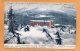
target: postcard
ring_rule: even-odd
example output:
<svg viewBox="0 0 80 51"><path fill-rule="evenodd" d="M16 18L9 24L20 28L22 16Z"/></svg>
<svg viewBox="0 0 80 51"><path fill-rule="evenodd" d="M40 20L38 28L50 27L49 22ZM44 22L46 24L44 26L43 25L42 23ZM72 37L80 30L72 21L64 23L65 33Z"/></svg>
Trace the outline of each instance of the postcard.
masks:
<svg viewBox="0 0 80 51"><path fill-rule="evenodd" d="M52 2L53 3L44 2L46 3L42 2L33 2L35 3L31 2L5 2L4 15L4 48L35 48L50 49L75 49L76 47L76 4L74 3L54 3Z"/></svg>

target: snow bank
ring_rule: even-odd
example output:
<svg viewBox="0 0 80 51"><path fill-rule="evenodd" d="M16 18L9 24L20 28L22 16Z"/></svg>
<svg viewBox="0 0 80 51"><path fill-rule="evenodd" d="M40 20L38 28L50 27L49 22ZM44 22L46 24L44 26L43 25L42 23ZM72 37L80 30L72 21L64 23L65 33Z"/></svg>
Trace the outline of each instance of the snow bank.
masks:
<svg viewBox="0 0 80 51"><path fill-rule="evenodd" d="M30 26L30 31L26 31L25 33L24 28L23 28L20 30L15 31L20 34L19 37L20 35L20 40L23 44L24 41L26 44L56 44L56 40L55 42L56 36L55 34L58 30L62 39L62 45L75 45L76 43L75 44L76 34L74 33L75 31L75 29L70 29L70 31L67 30L69 29L65 29L65 31L63 31L59 28L53 27L55 28L50 28L46 26L41 27L43 26L36 26L34 27ZM14 35L12 33L8 32L8 26L6 25L4 26L5 30L4 29L5 32L4 37L5 35L5 40L8 39L9 39ZM15 37L11 39L8 43L9 44L16 44L17 42L17 38ZM49 39L46 34L47 33L43 32L43 28L45 28L53 39L53 41L49 40ZM72 34L70 33L73 32Z"/></svg>

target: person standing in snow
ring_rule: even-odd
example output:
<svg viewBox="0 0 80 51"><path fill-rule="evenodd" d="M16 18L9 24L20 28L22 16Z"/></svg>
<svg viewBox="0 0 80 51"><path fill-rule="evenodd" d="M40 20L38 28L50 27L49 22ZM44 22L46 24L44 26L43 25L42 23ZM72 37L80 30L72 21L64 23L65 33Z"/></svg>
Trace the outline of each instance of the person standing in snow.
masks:
<svg viewBox="0 0 80 51"><path fill-rule="evenodd" d="M28 25L27 27L27 31L30 31L30 29Z"/></svg>
<svg viewBox="0 0 80 51"><path fill-rule="evenodd" d="M29 26L28 26L24 28L25 33L26 31L30 31L30 30Z"/></svg>
<svg viewBox="0 0 80 51"><path fill-rule="evenodd" d="M16 44L21 44L20 39L20 37L18 33L17 32L17 37L16 35L17 41L18 43Z"/></svg>
<svg viewBox="0 0 80 51"><path fill-rule="evenodd" d="M59 32L57 30L56 34L57 38L55 39L57 44L58 45L62 45L62 40Z"/></svg>

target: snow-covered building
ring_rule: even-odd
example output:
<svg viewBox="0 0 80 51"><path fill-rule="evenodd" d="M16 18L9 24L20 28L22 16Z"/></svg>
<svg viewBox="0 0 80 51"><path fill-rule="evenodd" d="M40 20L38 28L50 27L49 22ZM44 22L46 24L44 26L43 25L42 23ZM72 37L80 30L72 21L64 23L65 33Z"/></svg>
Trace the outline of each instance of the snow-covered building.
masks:
<svg viewBox="0 0 80 51"><path fill-rule="evenodd" d="M37 25L42 26L46 26L50 27L54 26L54 22L51 20L30 20L30 25L33 26Z"/></svg>

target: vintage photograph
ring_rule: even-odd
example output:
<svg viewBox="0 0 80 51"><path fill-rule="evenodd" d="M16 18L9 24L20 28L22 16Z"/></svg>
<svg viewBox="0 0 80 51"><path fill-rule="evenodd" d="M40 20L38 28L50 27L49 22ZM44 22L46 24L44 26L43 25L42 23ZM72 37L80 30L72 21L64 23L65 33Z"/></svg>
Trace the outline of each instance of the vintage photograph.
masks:
<svg viewBox="0 0 80 51"><path fill-rule="evenodd" d="M21 48L49 48L56 49L61 48L59 49L64 48L62 49L68 48L72 48L72 49L76 48L76 4L74 3L51 3L37 2L39 3L35 2L33 3L31 2L5 2L4 18L4 47L7 48L18 48L16 47Z"/></svg>

